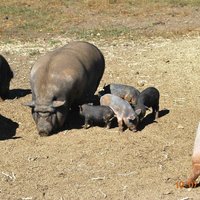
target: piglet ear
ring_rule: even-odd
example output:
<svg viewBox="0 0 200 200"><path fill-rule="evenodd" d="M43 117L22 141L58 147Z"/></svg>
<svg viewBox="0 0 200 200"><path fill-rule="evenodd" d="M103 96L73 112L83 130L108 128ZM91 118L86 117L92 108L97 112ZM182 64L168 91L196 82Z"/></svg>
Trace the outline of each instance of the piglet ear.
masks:
<svg viewBox="0 0 200 200"><path fill-rule="evenodd" d="M129 122L133 122L135 120L135 116L132 116L128 118Z"/></svg>
<svg viewBox="0 0 200 200"><path fill-rule="evenodd" d="M28 106L31 108L34 108L35 106L35 102L33 101L25 103L24 103L21 105Z"/></svg>
<svg viewBox="0 0 200 200"><path fill-rule="evenodd" d="M135 109L135 113L138 115L140 115L142 110L141 109L137 109L136 111Z"/></svg>
<svg viewBox="0 0 200 200"><path fill-rule="evenodd" d="M52 106L53 108L57 108L63 106L65 103L65 101L63 101L55 100L54 102L53 100Z"/></svg>

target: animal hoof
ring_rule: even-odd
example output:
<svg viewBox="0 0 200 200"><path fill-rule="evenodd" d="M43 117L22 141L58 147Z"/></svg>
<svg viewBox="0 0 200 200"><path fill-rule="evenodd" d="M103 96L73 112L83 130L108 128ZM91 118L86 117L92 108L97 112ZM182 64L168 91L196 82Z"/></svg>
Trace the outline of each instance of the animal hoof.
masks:
<svg viewBox="0 0 200 200"><path fill-rule="evenodd" d="M49 134L43 131L39 132L39 134L41 137L45 137L49 135Z"/></svg>
<svg viewBox="0 0 200 200"><path fill-rule="evenodd" d="M84 129L87 129L91 126L87 124L82 126Z"/></svg>
<svg viewBox="0 0 200 200"><path fill-rule="evenodd" d="M124 132L124 129L123 128L119 128L119 132Z"/></svg>

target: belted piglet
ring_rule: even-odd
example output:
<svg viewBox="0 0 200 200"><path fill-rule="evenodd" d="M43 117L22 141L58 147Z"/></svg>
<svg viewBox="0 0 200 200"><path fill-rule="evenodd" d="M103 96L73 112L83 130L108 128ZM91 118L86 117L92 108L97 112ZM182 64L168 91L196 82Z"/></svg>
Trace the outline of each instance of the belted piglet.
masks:
<svg viewBox="0 0 200 200"><path fill-rule="evenodd" d="M135 109L141 109L141 112L139 116L140 120L141 122L145 116L146 112L146 108L147 109L151 107L152 107L152 113L153 113L155 118L158 118L159 106L159 102L160 94L158 90L154 87L149 87L145 89L140 93L140 94L138 98L137 105L136 103Z"/></svg>
<svg viewBox="0 0 200 200"><path fill-rule="evenodd" d="M80 106L80 114L83 118L84 117L85 122L83 127L86 128L88 128L94 124L105 124L107 128L110 128L112 119L114 119L115 115L113 111L110 107L106 106L96 106L85 104L84 104Z"/></svg>
<svg viewBox="0 0 200 200"><path fill-rule="evenodd" d="M130 104L125 100L117 96L110 94L104 94L100 99L100 105L102 105L109 106L114 112L117 118L119 129L121 131L125 130L124 129L124 124L132 131L136 131L137 126L139 121L139 119L138 115L140 114L141 110L141 109L136 110L134 111Z"/></svg>
<svg viewBox="0 0 200 200"><path fill-rule="evenodd" d="M101 96L105 94L112 94L120 97L125 100L134 105L135 104L137 103L137 100L140 93L137 89L131 86L122 84L117 84L111 83L113 84L106 85L104 86L102 91L99 92L99 96Z"/></svg>

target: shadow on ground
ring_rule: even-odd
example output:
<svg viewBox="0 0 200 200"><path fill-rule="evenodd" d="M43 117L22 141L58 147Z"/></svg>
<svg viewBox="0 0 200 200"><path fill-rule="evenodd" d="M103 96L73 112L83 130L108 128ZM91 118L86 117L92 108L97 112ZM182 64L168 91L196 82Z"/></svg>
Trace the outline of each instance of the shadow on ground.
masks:
<svg viewBox="0 0 200 200"><path fill-rule="evenodd" d="M0 140L13 139L17 139L17 137L15 137L16 133L16 129L19 127L19 124L13 121L12 120L5 117L1 115L0 116Z"/></svg>
<svg viewBox="0 0 200 200"><path fill-rule="evenodd" d="M138 127L138 131L140 131L144 129L144 128L150 124L154 123L158 123L156 120L155 122L154 115L151 113L149 114L144 118L142 122ZM168 109L164 109L160 111L159 112L159 118L160 118L166 115L170 112Z"/></svg>
<svg viewBox="0 0 200 200"><path fill-rule="evenodd" d="M84 124L84 118L79 115L79 111L77 110L72 110L74 111L70 111L69 114L68 123L66 123L62 130L59 131L67 130L78 129L82 129ZM138 131L142 131L144 128L150 124L154 123L158 123L157 122L156 120L155 122L154 115L151 113L147 115L139 126L138 129ZM160 118L166 115L170 112L168 109L164 109L160 111L159 112L159 118ZM111 127L109 128L114 128L118 127L117 118L115 118L112 120ZM103 124L94 124L93 126L105 127L105 125ZM126 126L125 131L127 128Z"/></svg>
<svg viewBox="0 0 200 200"><path fill-rule="evenodd" d="M52 135L57 134L62 131L75 129L80 130L78 129L83 129L84 122L84 118L80 116L78 107L77 109L71 110L69 111L68 118L66 121L66 122L62 128L57 130L50 135ZM138 127L138 131L140 131L144 129L144 128L150 124L154 123L158 123L157 122L156 120L155 122L154 115L151 113L144 118L142 122ZM159 112L159 118L164 116L168 114L169 112L169 110L168 109L164 109L160 111ZM112 120L110 129L118 127L117 117L116 119L116 117ZM97 124L95 123L91 126L94 127L96 126L101 127L105 127L105 124ZM124 131L128 128L126 127L125 127Z"/></svg>
<svg viewBox="0 0 200 200"><path fill-rule="evenodd" d="M9 91L9 94L8 99L13 99L17 98L17 99L25 96L29 94L31 94L31 90L29 89L13 89Z"/></svg>
<svg viewBox="0 0 200 200"><path fill-rule="evenodd" d="M190 184L187 183L189 182L185 182L183 185L184 188L197 188L198 187L199 189L200 185L200 182L194 181L195 182L190 182ZM181 187L180 186L180 188L181 188Z"/></svg>

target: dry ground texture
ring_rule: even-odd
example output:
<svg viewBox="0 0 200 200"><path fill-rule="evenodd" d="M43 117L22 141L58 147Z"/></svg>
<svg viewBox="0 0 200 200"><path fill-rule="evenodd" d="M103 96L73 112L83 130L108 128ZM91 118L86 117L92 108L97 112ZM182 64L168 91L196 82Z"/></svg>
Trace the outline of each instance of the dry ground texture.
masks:
<svg viewBox="0 0 200 200"><path fill-rule="evenodd" d="M191 167L191 157L196 128L200 118L200 81L199 77L200 49L200 9L198 1L120 1L114 0L96 1L92 0L76 1L55 1L30 0L22 1L0 0L0 53L4 55L13 69L15 76L11 83L10 99L0 103L0 200L63 200L110 199L114 200L153 199L200 200L200 186L193 189L177 188L176 184L186 180ZM123 83L137 87L140 91L149 86L154 86L158 88L161 94L160 103L160 119L153 121L149 112L138 132L133 133L128 130L120 134L117 127L108 130L101 127L93 127L86 130L76 126L77 118L72 115L69 121L69 129L48 137L42 138L38 135L29 109L21 104L31 100L29 80L30 69L37 59L48 51L74 40L86 40L98 46L106 57L106 69L99 87L100 90L105 83Z"/></svg>

